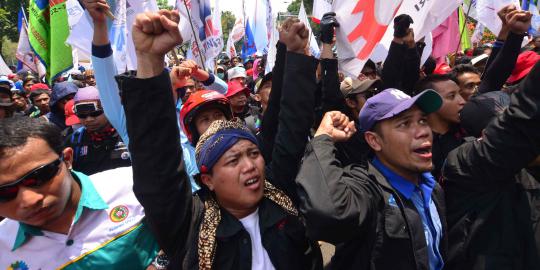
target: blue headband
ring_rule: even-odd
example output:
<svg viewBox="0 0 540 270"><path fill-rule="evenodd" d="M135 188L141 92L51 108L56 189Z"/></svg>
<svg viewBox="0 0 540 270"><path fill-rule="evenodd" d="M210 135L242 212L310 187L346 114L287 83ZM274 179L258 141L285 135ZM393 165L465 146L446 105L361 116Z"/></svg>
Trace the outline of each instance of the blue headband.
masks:
<svg viewBox="0 0 540 270"><path fill-rule="evenodd" d="M239 129L227 129L216 132L214 135L205 141L197 157L197 164L201 173L206 173L210 171L224 153L240 140L245 139L257 145L258 145L256 137L250 132L245 130Z"/></svg>

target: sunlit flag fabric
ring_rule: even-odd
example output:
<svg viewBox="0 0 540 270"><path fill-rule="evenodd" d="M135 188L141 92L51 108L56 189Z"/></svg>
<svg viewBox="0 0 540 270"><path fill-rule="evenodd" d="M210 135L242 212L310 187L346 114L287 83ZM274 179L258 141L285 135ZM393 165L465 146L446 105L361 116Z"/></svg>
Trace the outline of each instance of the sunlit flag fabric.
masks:
<svg viewBox="0 0 540 270"><path fill-rule="evenodd" d="M314 0L313 5L312 20L317 23L320 23L320 21L325 13L332 11L332 5L334 0Z"/></svg>
<svg viewBox="0 0 540 270"><path fill-rule="evenodd" d="M31 49L28 37L27 28L27 24L23 14L22 13L22 7L21 7L19 15L21 22L20 26L19 39L16 53L16 57L21 65L18 66L18 69L28 69L36 73L38 72L35 60L34 52Z"/></svg>
<svg viewBox="0 0 540 270"><path fill-rule="evenodd" d="M47 70L46 79L50 82L52 81L63 72L71 68L72 64L72 51L70 46L65 43L69 33L68 17L66 7L66 0L30 0L29 25L29 42L39 59L45 66Z"/></svg>
<svg viewBox="0 0 540 270"><path fill-rule="evenodd" d="M227 47L226 52L230 59L231 58L237 56L236 48L235 47L235 43L239 41L244 37L245 31L244 27L243 18L239 17L240 18L237 18L233 27L229 34L229 36L227 42Z"/></svg>

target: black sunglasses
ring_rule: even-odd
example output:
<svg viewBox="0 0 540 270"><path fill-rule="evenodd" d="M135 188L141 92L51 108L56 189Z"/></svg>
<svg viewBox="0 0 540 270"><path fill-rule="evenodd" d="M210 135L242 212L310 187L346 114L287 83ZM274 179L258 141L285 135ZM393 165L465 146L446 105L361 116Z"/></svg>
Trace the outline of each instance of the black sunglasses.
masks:
<svg viewBox="0 0 540 270"><path fill-rule="evenodd" d="M19 190L19 185L32 188L36 188L48 182L58 173L61 163L63 160L63 155L61 157L48 164L39 167L34 169L22 177L12 183L0 186L0 202L6 202L11 200L17 197Z"/></svg>
<svg viewBox="0 0 540 270"><path fill-rule="evenodd" d="M92 117L97 117L103 114L103 110L98 110L87 113L76 113L76 116L81 119L84 119L91 116Z"/></svg>

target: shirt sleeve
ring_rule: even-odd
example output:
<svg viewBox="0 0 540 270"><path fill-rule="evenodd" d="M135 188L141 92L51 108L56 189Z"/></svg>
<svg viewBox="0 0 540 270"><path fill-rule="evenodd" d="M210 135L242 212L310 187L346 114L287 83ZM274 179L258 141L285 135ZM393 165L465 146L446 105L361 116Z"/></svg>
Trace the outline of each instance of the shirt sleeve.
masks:
<svg viewBox="0 0 540 270"><path fill-rule="evenodd" d="M117 73L117 69L114 62L111 45L107 44L102 46L92 46L92 64L93 64L97 88L99 92L101 103L104 109L105 114L108 120L117 131L126 145L129 145L129 138L126 127L125 113L121 102L119 89L114 77Z"/></svg>

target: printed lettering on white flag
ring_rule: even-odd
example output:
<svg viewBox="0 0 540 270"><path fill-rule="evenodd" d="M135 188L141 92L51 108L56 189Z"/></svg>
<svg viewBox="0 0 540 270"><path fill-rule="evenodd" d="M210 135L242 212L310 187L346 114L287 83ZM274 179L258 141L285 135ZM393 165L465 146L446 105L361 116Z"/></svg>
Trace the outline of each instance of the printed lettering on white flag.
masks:
<svg viewBox="0 0 540 270"><path fill-rule="evenodd" d="M319 23L325 13L333 11L332 10L332 8L333 0L314 0L313 5L313 10L312 15L315 22Z"/></svg>
<svg viewBox="0 0 540 270"><path fill-rule="evenodd" d="M262 55L267 54L268 48L269 39L268 32L269 27L268 26L267 19L272 16L268 14L271 9L269 6L270 4L270 0L252 0L250 1L245 1L246 5L246 14L247 20L250 25L250 28L253 34L258 55Z"/></svg>
<svg viewBox="0 0 540 270"><path fill-rule="evenodd" d="M16 53L16 58L23 63L25 68L29 69L34 72L38 72L36 64L35 56L31 48L29 43L27 31L26 21L23 17L23 24L20 31L19 40Z"/></svg>
<svg viewBox="0 0 540 270"><path fill-rule="evenodd" d="M396 13L403 0L334 0L333 7L338 21L340 25L336 32L337 45L337 50L340 61L340 69L349 75L355 77L359 75L365 63L369 58L374 50L378 45L386 30Z"/></svg>
<svg viewBox="0 0 540 270"><path fill-rule="evenodd" d="M302 0L301 5L299 11L298 18L300 21L304 23L309 32L309 45L311 54L316 58L319 58L320 54L320 50L318 44L311 28L310 25L305 9L304 5Z"/></svg>
<svg viewBox="0 0 540 270"><path fill-rule="evenodd" d="M177 5L182 18L191 18L191 25L189 25L189 20L181 20L181 24L179 26L179 30L184 40L189 42L189 46L187 58L193 60L202 67L204 67L208 61L213 61L213 58L219 55L223 47L223 40L219 29L215 27L213 22L211 8L209 0L178 0ZM193 29L190 28L193 24ZM192 34L194 30L195 35Z"/></svg>
<svg viewBox="0 0 540 270"><path fill-rule="evenodd" d="M497 14L497 12L505 6L510 4L514 4L518 9L520 6L519 0L476 0L476 6L477 20L481 23L496 35L501 31L502 24Z"/></svg>

